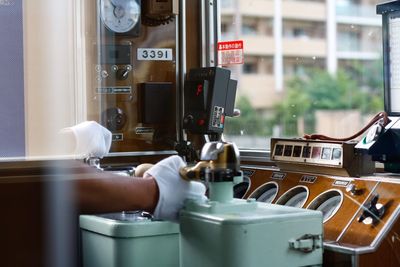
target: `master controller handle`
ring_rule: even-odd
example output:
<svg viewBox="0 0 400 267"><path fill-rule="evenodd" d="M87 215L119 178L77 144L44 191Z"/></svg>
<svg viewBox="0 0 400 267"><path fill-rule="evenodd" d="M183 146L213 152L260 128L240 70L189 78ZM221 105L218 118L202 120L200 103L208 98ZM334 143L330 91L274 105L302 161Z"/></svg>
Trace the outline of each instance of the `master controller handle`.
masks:
<svg viewBox="0 0 400 267"><path fill-rule="evenodd" d="M379 221L379 220L383 215L385 211L385 207L381 204L378 203L379 198L379 194L375 194L372 198L370 202L365 204L364 206L364 210L361 215L358 219L358 222L362 222L366 223L368 222L365 222L367 218L370 218L369 221L375 224Z"/></svg>
<svg viewBox="0 0 400 267"><path fill-rule="evenodd" d="M190 180L204 180L208 182L222 182L233 181L235 176L241 176L239 154L239 150L235 144L226 142L207 142L201 150L200 160L195 166L188 166L180 169L180 174L183 179Z"/></svg>

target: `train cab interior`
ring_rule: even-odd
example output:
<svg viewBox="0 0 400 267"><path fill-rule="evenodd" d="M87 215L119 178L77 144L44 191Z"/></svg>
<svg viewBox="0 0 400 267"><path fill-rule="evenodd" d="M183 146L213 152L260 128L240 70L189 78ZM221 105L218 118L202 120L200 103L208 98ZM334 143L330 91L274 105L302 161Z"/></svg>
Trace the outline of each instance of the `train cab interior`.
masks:
<svg viewBox="0 0 400 267"><path fill-rule="evenodd" d="M354 0L0 0L0 266L11 267L199 267L318 266L347 267L400 266L400 66L400 1Z"/></svg>

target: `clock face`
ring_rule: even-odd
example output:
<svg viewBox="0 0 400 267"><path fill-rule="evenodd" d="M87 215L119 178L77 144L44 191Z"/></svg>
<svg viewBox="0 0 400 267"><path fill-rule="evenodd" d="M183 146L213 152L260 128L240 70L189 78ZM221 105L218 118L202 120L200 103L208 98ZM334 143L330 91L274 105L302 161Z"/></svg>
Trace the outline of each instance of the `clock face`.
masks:
<svg viewBox="0 0 400 267"><path fill-rule="evenodd" d="M136 0L100 0L100 13L101 19L104 24L110 31L118 33L124 33L128 32L134 28L137 23L139 23L140 15L140 7Z"/></svg>

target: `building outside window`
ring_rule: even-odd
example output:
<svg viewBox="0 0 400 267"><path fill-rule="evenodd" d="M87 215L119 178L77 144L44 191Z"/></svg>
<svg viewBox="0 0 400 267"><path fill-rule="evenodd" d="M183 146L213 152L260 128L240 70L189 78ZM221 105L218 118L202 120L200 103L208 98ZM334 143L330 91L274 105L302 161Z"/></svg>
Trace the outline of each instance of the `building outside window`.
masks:
<svg viewBox="0 0 400 267"><path fill-rule="evenodd" d="M374 114L383 110L383 101L381 25L381 17L375 14L375 6L380 2L372 0L352 1L341 0L337 1L329 0L312 1L308 0L224 0L221 5L222 41L227 41L235 38L243 40L245 64L231 67L233 73L239 81L236 107L242 110L242 116L238 118L228 118L225 134L227 139L235 142L243 148L269 149L269 138L274 137L300 137L307 133L319 133L336 137L347 137L360 130ZM269 58L270 68L259 68ZM267 25L269 31L259 30Z"/></svg>

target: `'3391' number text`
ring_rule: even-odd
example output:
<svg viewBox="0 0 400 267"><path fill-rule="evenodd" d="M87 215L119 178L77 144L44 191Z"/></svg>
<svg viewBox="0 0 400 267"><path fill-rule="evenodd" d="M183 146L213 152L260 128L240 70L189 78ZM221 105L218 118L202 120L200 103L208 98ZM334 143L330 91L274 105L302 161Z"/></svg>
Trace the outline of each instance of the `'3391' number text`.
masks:
<svg viewBox="0 0 400 267"><path fill-rule="evenodd" d="M137 59L140 60L154 60L171 61L172 59L172 49L160 48L157 49L153 48L138 48L137 51Z"/></svg>

